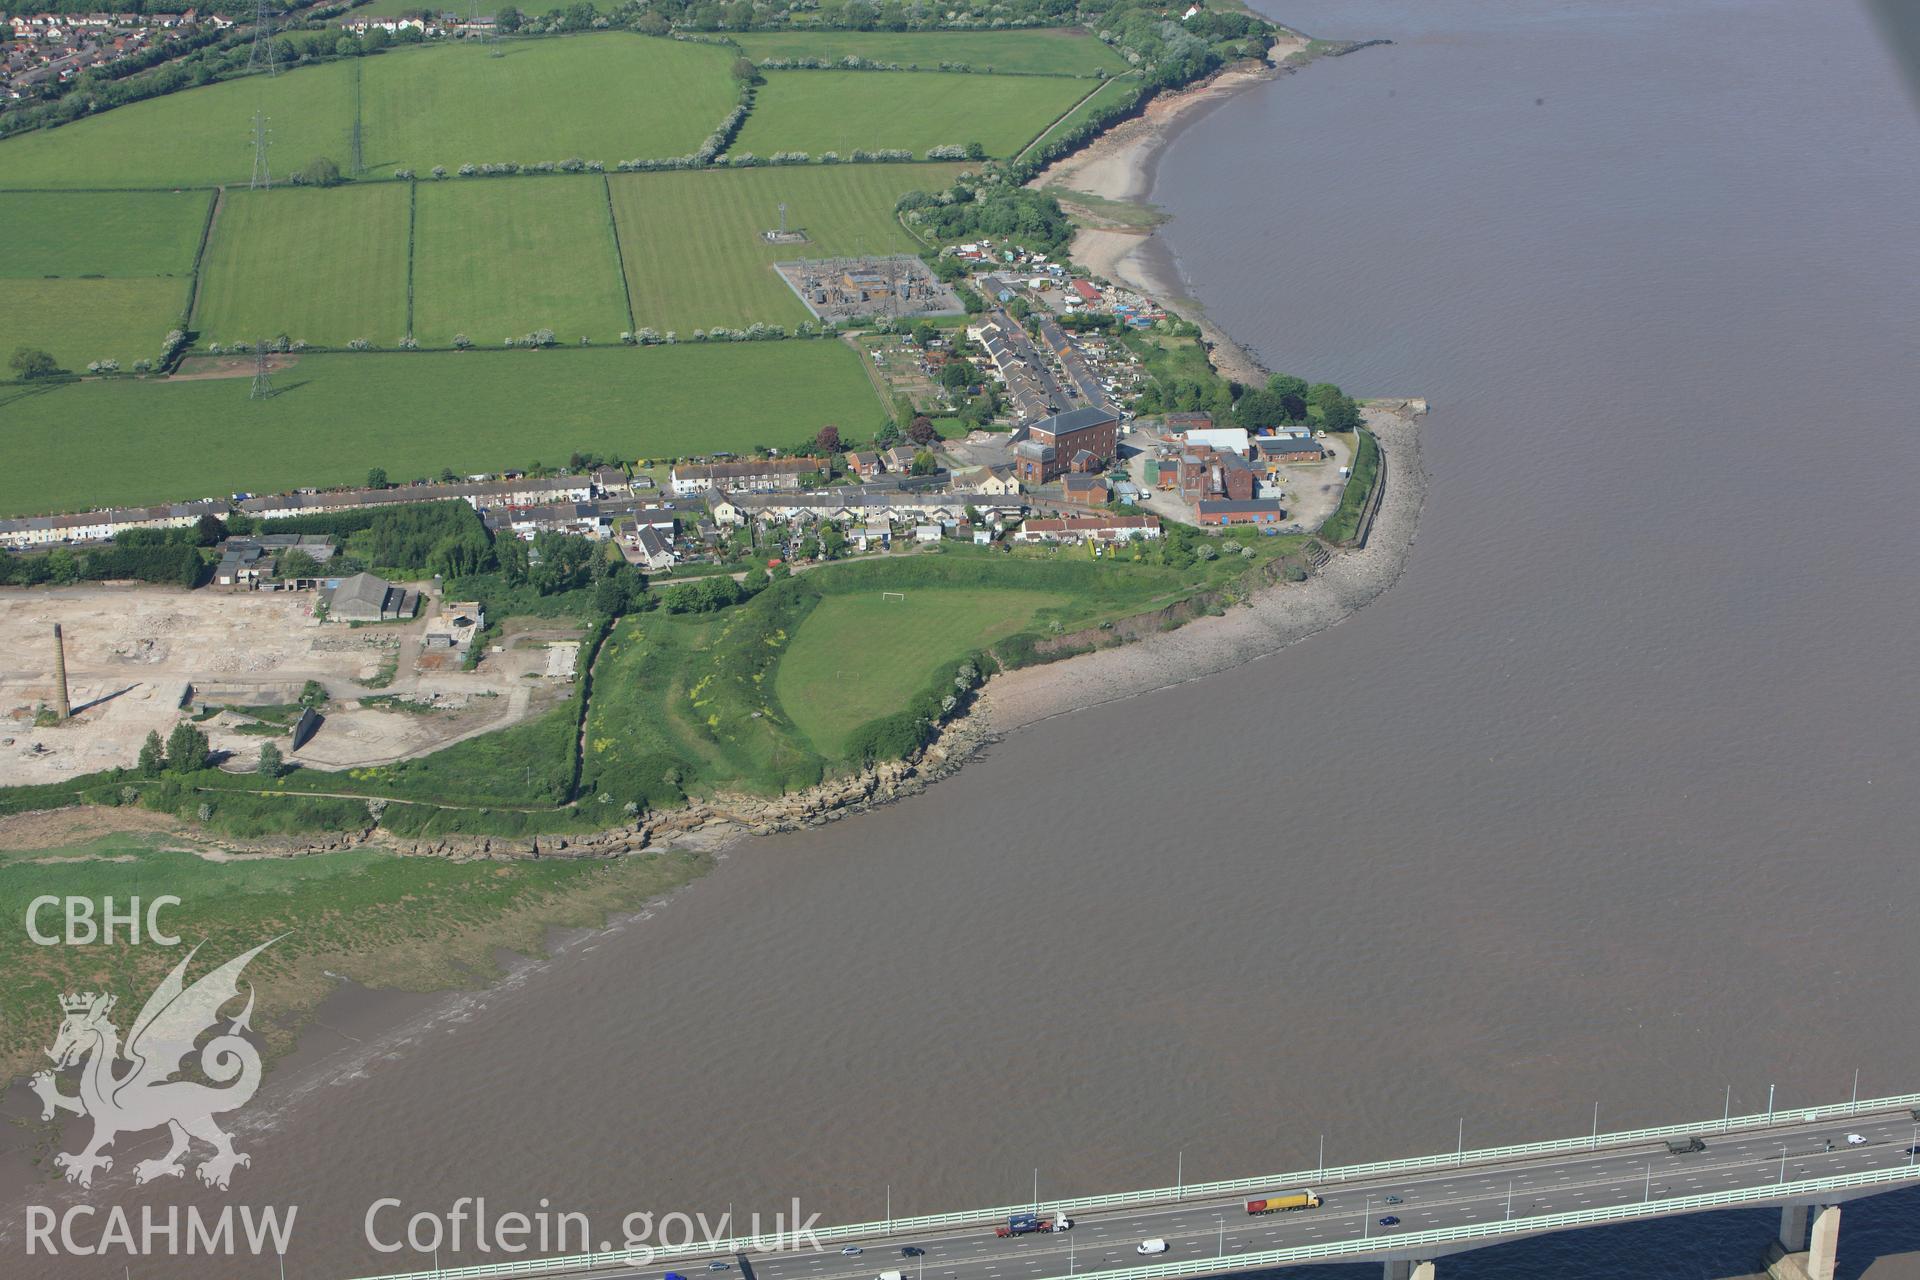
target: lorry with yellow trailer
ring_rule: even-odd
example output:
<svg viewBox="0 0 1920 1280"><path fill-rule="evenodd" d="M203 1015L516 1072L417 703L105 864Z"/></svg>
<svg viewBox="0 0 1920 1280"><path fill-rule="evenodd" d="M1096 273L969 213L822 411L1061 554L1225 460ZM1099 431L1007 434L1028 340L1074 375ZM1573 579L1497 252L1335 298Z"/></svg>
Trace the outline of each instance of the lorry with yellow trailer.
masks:
<svg viewBox="0 0 1920 1280"><path fill-rule="evenodd" d="M1276 1193L1246 1201L1246 1210L1249 1215L1260 1215L1320 1207L1322 1200L1311 1188L1296 1191Z"/></svg>

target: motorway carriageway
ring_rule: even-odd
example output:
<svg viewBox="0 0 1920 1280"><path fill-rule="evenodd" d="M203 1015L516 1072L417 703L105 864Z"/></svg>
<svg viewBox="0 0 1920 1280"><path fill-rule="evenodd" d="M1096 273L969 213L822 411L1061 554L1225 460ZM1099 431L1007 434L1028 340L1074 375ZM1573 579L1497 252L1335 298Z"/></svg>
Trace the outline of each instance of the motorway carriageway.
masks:
<svg viewBox="0 0 1920 1280"><path fill-rule="evenodd" d="M905 1280L1028 1280L1151 1263L1224 1257L1223 1271L1232 1269L1232 1255L1364 1237L1378 1239L1383 1253L1391 1251L1394 1234L1532 1217L1537 1215L1777 1184L1785 1151L1785 1181L1862 1172L1917 1163L1909 1149L1920 1136L1920 1126L1905 1112L1718 1136L1704 1131L1705 1151L1674 1156L1660 1143L1378 1178L1361 1183L1311 1186L1323 1198L1321 1207L1257 1217L1246 1214L1243 1197L1081 1214L1070 1232L997 1238L992 1225L919 1235L903 1232L862 1243L863 1255L843 1257L836 1242L820 1250L711 1255L746 1273L738 1280L873 1280L882 1271L899 1270ZM643 1267L595 1269L591 1274L657 1280L674 1271L692 1280L710 1280L707 1256L685 1256ZM1152 1236L1166 1239L1170 1251L1150 1258L1136 1254L1135 1245ZM924 1258L901 1256L908 1244L925 1250ZM1268 1188L1279 1195L1303 1188L1296 1183ZM1847 1145L1849 1132L1866 1138L1865 1144ZM1388 1215L1400 1219L1394 1227L1379 1224Z"/></svg>

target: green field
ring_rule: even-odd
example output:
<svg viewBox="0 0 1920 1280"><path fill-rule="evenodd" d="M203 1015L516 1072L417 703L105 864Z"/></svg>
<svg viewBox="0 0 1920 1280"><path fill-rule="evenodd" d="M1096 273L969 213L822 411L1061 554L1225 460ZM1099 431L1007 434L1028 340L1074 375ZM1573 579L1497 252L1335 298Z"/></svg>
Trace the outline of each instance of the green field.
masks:
<svg viewBox="0 0 1920 1280"><path fill-rule="evenodd" d="M47 350L66 369L80 373L90 361L112 358L128 371L136 358L158 359L167 331L180 327L188 296L187 280L159 278L109 279L0 280L0 361L22 346ZM17 441L8 441L9 457L16 457ZM0 408L0 430L4 430L9 416ZM0 377L12 378L12 372L0 364ZM0 387L0 400L10 393L8 388Z"/></svg>
<svg viewBox="0 0 1920 1280"><path fill-rule="evenodd" d="M446 345L456 333L464 333L478 346L492 346L541 328L553 329L562 342L575 343L582 337L611 344L630 327L604 182L599 176L477 179L420 185L415 229L414 320L416 337L425 345Z"/></svg>
<svg viewBox="0 0 1920 1280"><path fill-rule="evenodd" d="M1128 76L1109 80L1097 88L1095 92L1075 106L1073 110L1038 137L1033 139L1030 145L1037 145L1056 135L1067 132L1080 124L1084 119L1138 88L1140 83L1137 78Z"/></svg>
<svg viewBox="0 0 1920 1280"><path fill-rule="evenodd" d="M736 89L729 73L732 54L720 48L618 32L505 43L502 57L494 58L477 46L442 48L364 59L365 160L368 172L382 175L401 165L425 174L436 163L454 171L463 163L562 161L573 156L602 162L610 170L621 160L692 154L734 107ZM435 59L426 72L412 60Z"/></svg>
<svg viewBox="0 0 1920 1280"><path fill-rule="evenodd" d="M0 996L0 1086L39 1063L61 1016L58 996L74 990L113 989L126 1006L138 1003L197 942L206 946L189 979L277 935L285 935L248 966L247 979L260 993L254 1024L273 1054L286 1051L304 1017L346 978L368 986L417 990L471 987L497 973L498 948L539 955L548 929L557 925L599 927L610 912L628 911L698 875L711 864L695 855L664 853L608 859L539 859L465 862L354 850L295 858L212 861L178 847L179 839L114 836L56 850L0 854L0 906L17 925L38 895L177 897L161 923L189 942L175 949L146 945L34 946L21 926L0 935L0 962L10 978Z"/></svg>
<svg viewBox="0 0 1920 1280"><path fill-rule="evenodd" d="M317 344L343 346L357 337L389 347L405 334L407 316L408 186L390 183L322 190L235 191L223 195L205 257L194 322L202 345L283 335Z"/></svg>
<svg viewBox="0 0 1920 1280"><path fill-rule="evenodd" d="M98 359L117 359L126 370L138 358L157 358L166 332L183 324L193 262L212 196L207 193L37 193L0 193L0 359L22 345L47 350L65 367L77 371Z"/></svg>
<svg viewBox="0 0 1920 1280"><path fill-rule="evenodd" d="M894 712L929 684L936 672L953 668L970 653L1026 628L1040 609L1062 602L1056 594L1031 589L903 589L904 600L887 600L881 590L826 596L798 628L780 664L775 688L779 701L796 726L827 757L844 755L846 735L864 722Z"/></svg>
<svg viewBox="0 0 1920 1280"><path fill-rule="evenodd" d="M0 184L10 188L165 187L248 181L252 165L251 127L256 109L270 118L272 168L283 175L318 154L330 154L345 165L351 124L350 61L294 70L274 78L253 77L197 88L124 106L56 129L33 132L0 142Z"/></svg>
<svg viewBox="0 0 1920 1280"><path fill-rule="evenodd" d="M420 46L197 88L121 107L86 120L0 142L0 184L8 188L152 187L247 182L253 165L252 122L257 109L269 119L272 170L283 177L323 154L350 170L357 103L366 173L388 177L396 167L457 169L462 163L560 161L575 155L611 166L624 159L692 153L733 106L728 50L624 33L604 34L510 43L499 59L472 45ZM568 108L589 101L590 111Z"/></svg>
<svg viewBox="0 0 1920 1280"><path fill-rule="evenodd" d="M609 179L635 318L640 325L687 332L716 325L739 327L755 321L792 324L809 314L771 265L798 257L881 252L914 252L918 247L894 218L894 204L907 190L944 188L964 166L843 165L618 175ZM806 228L810 240L804 245L767 245L759 233L778 224L778 205L787 202L789 226Z"/></svg>
<svg viewBox="0 0 1920 1280"><path fill-rule="evenodd" d="M678 805L685 794L711 794L715 789L773 792L818 782L825 764L780 712L772 696L772 675L785 637L779 600L766 593L748 604L716 615L670 615L660 611L624 618L609 637L597 662L582 756L582 792L656 808Z"/></svg>
<svg viewBox="0 0 1920 1280"><path fill-rule="evenodd" d="M20 192L0 194L0 277L87 276L122 277L184 275L190 274L212 196L204 192L135 192L113 193Z"/></svg>
<svg viewBox="0 0 1920 1280"><path fill-rule="evenodd" d="M831 149L846 158L854 149L906 149L921 157L933 145L980 143L991 156L1012 156L1090 91L1087 82L1062 77L1002 76L936 72L770 71L732 151L767 156L780 151L804 151L816 156Z"/></svg>
<svg viewBox="0 0 1920 1280"><path fill-rule="evenodd" d="M562 460L575 449L620 457L668 457L799 441L830 421L854 437L877 431L886 415L851 348L837 341L791 341L625 349L308 355L273 375L278 394L266 402L251 401L244 362L228 378L95 382L30 391L0 386L0 431L11 465L0 478L0 516L359 482L370 467L383 466L395 480L435 474L448 465L463 473ZM112 466L74 466L79 458L112 459Z"/></svg>
<svg viewBox="0 0 1920 1280"><path fill-rule="evenodd" d="M837 60L850 56L912 68L936 69L942 62L964 64L977 72L986 70L1064 75L1087 75L1102 70L1115 74L1129 69L1122 55L1084 31L1054 29L989 32L904 32L796 31L751 33L736 35L735 42L756 62L768 58Z"/></svg>

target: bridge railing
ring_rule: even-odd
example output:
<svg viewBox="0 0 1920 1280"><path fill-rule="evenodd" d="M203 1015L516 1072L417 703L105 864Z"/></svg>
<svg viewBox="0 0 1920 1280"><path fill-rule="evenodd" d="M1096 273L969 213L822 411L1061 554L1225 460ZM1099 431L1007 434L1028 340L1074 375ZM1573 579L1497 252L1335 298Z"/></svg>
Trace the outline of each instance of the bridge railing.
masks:
<svg viewBox="0 0 1920 1280"><path fill-rule="evenodd" d="M1888 1187L1920 1180L1914 1168L1902 1166L1854 1174L1829 1176L1712 1193L1654 1199L1620 1205L1412 1232L1396 1232L1388 1237L1362 1238L1226 1256L1233 1270L1254 1270L1317 1260L1374 1255L1418 1256L1423 1247L1453 1246L1473 1240L1493 1240L1650 1217L1737 1207L1745 1204L1768 1203L1884 1185ZM1221 1257L1214 1257L1080 1273L1048 1280L1175 1280L1223 1271Z"/></svg>
<svg viewBox="0 0 1920 1280"><path fill-rule="evenodd" d="M806 1246L988 1224L1037 1209L1065 1213L1098 1212L1146 1205L1169 1204L1449 1168L1634 1146L1678 1137L1707 1136L1920 1108L1920 1092L1663 1126L1298 1171L1082 1197L1050 1198L1008 1205L764 1235L715 1237L677 1245L389 1274L361 1280L480 1280L484 1277L538 1276L741 1252L774 1252ZM1135 1268L1107 1274L1145 1280L1154 1268ZM1778 1198L1791 1190L1766 1187L1759 1199ZM1912 1180L1911 1171L1899 1169L1886 1182ZM1680 1200L1654 1202L1670 1213ZM1843 1185L1825 1180L1823 1189Z"/></svg>

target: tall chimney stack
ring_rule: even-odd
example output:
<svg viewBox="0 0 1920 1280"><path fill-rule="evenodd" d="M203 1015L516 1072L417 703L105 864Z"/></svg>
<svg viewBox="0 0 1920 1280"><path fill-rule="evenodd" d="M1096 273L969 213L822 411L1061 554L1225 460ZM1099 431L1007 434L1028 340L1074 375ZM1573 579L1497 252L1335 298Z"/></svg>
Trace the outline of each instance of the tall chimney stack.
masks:
<svg viewBox="0 0 1920 1280"><path fill-rule="evenodd" d="M53 635L55 648L55 676L57 688L57 708L62 722L70 718L72 713L69 696L62 627L57 621L53 626Z"/></svg>

